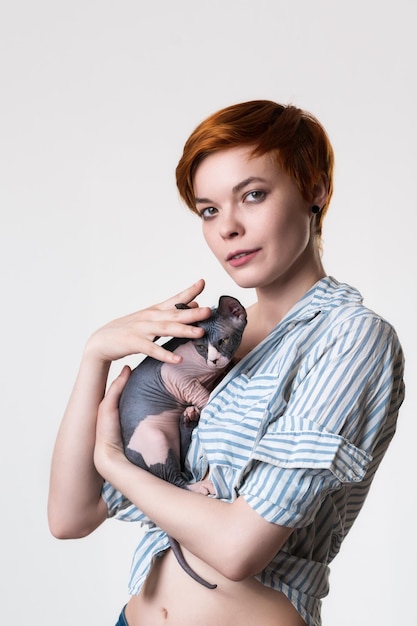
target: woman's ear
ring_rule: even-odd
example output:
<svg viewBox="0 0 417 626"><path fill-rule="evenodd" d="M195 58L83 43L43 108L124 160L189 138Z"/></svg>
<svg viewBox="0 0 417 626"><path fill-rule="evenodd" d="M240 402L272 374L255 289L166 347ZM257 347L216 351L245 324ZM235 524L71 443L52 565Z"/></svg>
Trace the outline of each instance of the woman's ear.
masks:
<svg viewBox="0 0 417 626"><path fill-rule="evenodd" d="M323 173L320 178L319 181L314 184L313 188L312 201L312 205L316 205L321 208L326 204L328 197L329 188L329 184L327 176Z"/></svg>

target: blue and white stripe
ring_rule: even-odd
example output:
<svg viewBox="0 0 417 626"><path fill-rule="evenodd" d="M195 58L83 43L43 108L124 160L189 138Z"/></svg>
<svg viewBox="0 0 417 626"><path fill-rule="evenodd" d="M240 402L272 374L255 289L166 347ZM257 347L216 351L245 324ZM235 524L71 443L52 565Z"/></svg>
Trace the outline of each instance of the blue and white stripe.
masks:
<svg viewBox="0 0 417 626"><path fill-rule="evenodd" d="M329 563L335 556L363 504L375 472L395 431L397 415L404 396L402 351L395 332L391 325L363 305L361 295L354 289L329 277L318 282L297 304L271 334L230 372L213 392L195 431L188 456L189 469L195 480L202 479L208 468L218 497L230 502L240 495L267 521L295 529L287 543L266 569L257 576L262 583L286 594L309 626L320 626L320 601L328 592ZM150 524L134 555L129 592L138 593L151 565L152 557L169 547L166 534ZM106 485L104 491L110 514L131 521L150 522L110 486Z"/></svg>

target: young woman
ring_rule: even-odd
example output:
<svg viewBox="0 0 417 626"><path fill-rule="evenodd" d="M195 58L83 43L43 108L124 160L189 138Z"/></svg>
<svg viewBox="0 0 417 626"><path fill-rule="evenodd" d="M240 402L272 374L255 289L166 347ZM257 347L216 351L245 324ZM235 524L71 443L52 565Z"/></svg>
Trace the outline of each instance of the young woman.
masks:
<svg viewBox="0 0 417 626"><path fill-rule="evenodd" d="M234 367L213 392L193 436L187 462L195 480L207 479L208 496L178 488L129 463L123 452L118 419L118 399L130 372L126 367L104 395L110 362L137 352L174 364L177 358L153 342L156 336L197 337L204 331L189 324L209 317L210 309L194 302L205 286L202 280L164 302L114 321L94 333L87 343L77 379L57 439L52 465L49 506L50 531L60 538L87 536L109 516L142 521L147 528L134 556L130 584L130 598L117 624L137 626L296 626L320 624L320 602L328 591L329 566L360 510L378 466L392 438L404 392L402 351L392 326L363 305L359 292L327 275L320 260L321 230L332 192L333 152L325 132L314 117L296 108L267 101L253 101L225 108L207 119L190 135L177 169L178 190L190 209L200 216L205 238L215 257L239 286L256 289L257 301L248 308L248 322ZM212 591L198 584L182 571L169 548L167 533L178 540L192 569L218 587ZM191 303L190 310L176 310L176 302Z"/></svg>

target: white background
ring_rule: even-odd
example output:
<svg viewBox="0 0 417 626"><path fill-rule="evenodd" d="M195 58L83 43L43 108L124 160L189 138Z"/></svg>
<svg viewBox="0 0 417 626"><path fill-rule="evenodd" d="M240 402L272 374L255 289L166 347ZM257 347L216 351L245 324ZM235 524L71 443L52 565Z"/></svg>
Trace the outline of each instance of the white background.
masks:
<svg viewBox="0 0 417 626"><path fill-rule="evenodd" d="M208 113L238 101L263 98L294 104L313 112L328 130L336 153L335 192L324 230L324 261L327 272L360 288L367 304L389 319L398 330L407 358L408 397L401 412L398 433L378 473L368 502L332 567L331 592L323 607L324 626L415 624L416 425L416 344L415 323L416 254L415 233L416 191L416 1L338 0L181 0L156 2L95 0L13 0L0 7L0 111L1 397L1 584L0 623L21 626L113 625L125 600L130 559L140 528L112 521L84 540L60 542L50 536L45 518L50 459L57 428L72 386L85 340L95 328L115 317L168 297L203 275L208 287L199 302L212 305L222 292L238 296L247 305L253 294L237 290L204 247L198 220L179 203L173 172L188 134Z"/></svg>

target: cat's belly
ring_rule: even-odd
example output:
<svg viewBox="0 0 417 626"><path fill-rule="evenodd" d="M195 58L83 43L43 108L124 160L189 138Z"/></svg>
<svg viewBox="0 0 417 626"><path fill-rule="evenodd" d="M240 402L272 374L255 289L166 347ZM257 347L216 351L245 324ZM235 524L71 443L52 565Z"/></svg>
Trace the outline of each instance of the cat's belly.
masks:
<svg viewBox="0 0 417 626"><path fill-rule="evenodd" d="M149 416L140 422L134 431L128 443L128 448L141 454L148 466L157 463L165 463L170 449L178 458L180 450L179 427L179 418L182 412L172 410L170 411L165 411L157 415L153 415Z"/></svg>
<svg viewBox="0 0 417 626"><path fill-rule="evenodd" d="M126 609L126 616L130 626L197 626L254 626L306 626L304 622L289 601L283 594L265 587L252 578L239 582L230 581L191 554L184 550L184 555L192 567L204 578L218 585L214 590L207 589L194 581L180 568L170 549L163 557L156 560L140 594L131 598Z"/></svg>

